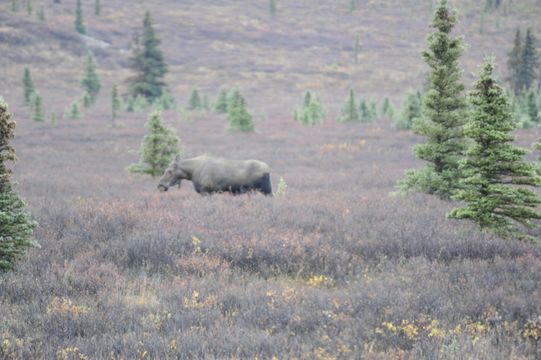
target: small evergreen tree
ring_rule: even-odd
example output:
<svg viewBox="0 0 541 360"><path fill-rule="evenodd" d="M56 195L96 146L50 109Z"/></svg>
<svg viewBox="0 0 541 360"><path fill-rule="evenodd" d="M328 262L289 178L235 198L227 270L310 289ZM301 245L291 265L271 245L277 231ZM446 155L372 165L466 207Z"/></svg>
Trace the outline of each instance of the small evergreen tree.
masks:
<svg viewBox="0 0 541 360"><path fill-rule="evenodd" d="M26 205L14 190L14 186L11 182L11 173L7 163L16 161L15 151L10 142L14 139L16 124L11 118L6 102L0 97L0 213L0 273L14 269L17 262L21 260L25 255L28 248L39 246L36 241L32 239L33 231L38 224L30 218L30 214L25 210Z"/></svg>
<svg viewBox="0 0 541 360"><path fill-rule="evenodd" d="M365 123L369 123L373 120L372 119L369 108L367 104L365 99L361 99L360 102L359 106L359 110L360 118L361 122Z"/></svg>
<svg viewBox="0 0 541 360"><path fill-rule="evenodd" d="M305 94L302 107L294 111L294 119L300 123L304 125L316 125L322 122L326 115L325 111L317 95L313 94L309 90Z"/></svg>
<svg viewBox="0 0 541 360"><path fill-rule="evenodd" d="M536 40L532 32L532 28L528 28L527 31L524 44L521 55L520 83L526 91L530 89L535 83L537 77L537 73L539 66L539 58L537 53L536 44Z"/></svg>
<svg viewBox="0 0 541 360"><path fill-rule="evenodd" d="M402 192L416 190L436 195L443 199L449 199L458 188L457 179L460 178L459 161L463 156L467 143L463 134L463 126L467 117L467 103L463 94L464 86L460 83L461 71L458 65L458 60L463 51L462 38L452 38L450 34L456 23L456 17L448 7L447 0L442 0L434 16L432 27L436 30L428 36L429 49L423 53L424 60L432 70L428 78L428 90L423 99L424 116L413 124L416 133L425 137L427 142L415 146L415 153L418 158L426 162L425 168L417 171L410 171L406 173L406 179L398 184Z"/></svg>
<svg viewBox="0 0 541 360"><path fill-rule="evenodd" d="M43 122L45 119L45 115L43 109L42 98L38 92L33 93L32 108L33 112L32 119L35 121L39 122Z"/></svg>
<svg viewBox="0 0 541 360"><path fill-rule="evenodd" d="M531 122L537 125L541 122L541 120L539 117L539 110L540 112L539 106L537 102L537 98L536 93L532 90L528 93L527 102L527 109L529 117Z"/></svg>
<svg viewBox="0 0 541 360"><path fill-rule="evenodd" d="M350 89L348 97L341 111L341 115L337 119L337 121L342 122L355 122L360 121L360 119L355 98L355 93L353 89Z"/></svg>
<svg viewBox="0 0 541 360"><path fill-rule="evenodd" d="M140 151L141 157L139 163L130 165L128 168L128 172L146 174L155 177L162 175L165 170L176 155L180 153L180 140L173 129L166 126L163 122L160 111L155 111L150 116L148 121L144 127L148 130L148 134L144 136Z"/></svg>
<svg viewBox="0 0 541 360"><path fill-rule="evenodd" d="M349 11L352 12L356 10L357 8L357 0L350 0L349 5Z"/></svg>
<svg viewBox="0 0 541 360"><path fill-rule="evenodd" d="M17 0L11 0L11 8L12 12L17 12L19 9L19 1Z"/></svg>
<svg viewBox="0 0 541 360"><path fill-rule="evenodd" d="M355 39L354 50L354 62L357 66L358 63L358 59L360 50L360 38L358 34L357 34Z"/></svg>
<svg viewBox="0 0 541 360"><path fill-rule="evenodd" d="M115 127L115 121L117 117L117 113L120 109L121 105L120 100L118 93L117 87L118 86L114 85L112 91L111 99L112 109L112 127Z"/></svg>
<svg viewBox="0 0 541 360"><path fill-rule="evenodd" d="M533 239L516 228L518 223L531 228L531 219L540 219L541 215L534 210L541 202L541 198L525 186L539 187L541 180L536 174L533 165L524 160L527 150L513 146L514 136L510 134L517 126L512 117L508 100L503 90L493 78L493 63L487 60L470 96L473 107L473 113L465 127L465 134L475 142L466 152L466 158L461 161L461 166L464 177L460 182L464 186L456 193L455 198L466 202L466 206L452 211L449 216L453 218L472 220L486 230L490 230L503 237L517 237L523 239Z"/></svg>
<svg viewBox="0 0 541 360"><path fill-rule="evenodd" d="M402 102L399 115L394 124L395 128L402 130L408 130L413 128L413 124L421 118L422 114L422 105L420 95L413 92L408 92L405 96Z"/></svg>
<svg viewBox="0 0 541 360"><path fill-rule="evenodd" d="M272 19L273 18L276 16L277 8L276 0L270 0L269 3L269 11L271 15Z"/></svg>
<svg viewBox="0 0 541 360"><path fill-rule="evenodd" d="M385 97L382 105L381 112L382 116L386 116L391 119L393 119L395 114L395 110L389 98L387 97Z"/></svg>
<svg viewBox="0 0 541 360"><path fill-rule="evenodd" d="M41 7L39 8L37 13L37 17L40 22L44 22L45 20L45 15L43 6L39 6Z"/></svg>
<svg viewBox="0 0 541 360"><path fill-rule="evenodd" d="M214 105L214 111L218 113L227 113L228 96L228 92L226 89L222 88L219 93L216 101Z"/></svg>
<svg viewBox="0 0 541 360"><path fill-rule="evenodd" d="M79 109L79 105L77 102L73 102L71 106L67 117L72 120L81 119L82 115Z"/></svg>
<svg viewBox="0 0 541 360"><path fill-rule="evenodd" d="M88 101L85 101L85 106L89 106L94 104L97 96L101 88L100 80L98 75L96 71L96 62L94 56L89 52L86 58L84 73L81 82L83 89L88 96Z"/></svg>
<svg viewBox="0 0 541 360"><path fill-rule="evenodd" d="M77 0L76 4L75 17L75 27L76 31L82 34L86 34L86 29L84 25L83 12L81 2L81 0Z"/></svg>
<svg viewBox="0 0 541 360"><path fill-rule="evenodd" d="M253 122L252 117L248 112L246 108L246 102L239 89L235 89L232 93L231 98L228 104L228 111L227 115L228 121L228 125L227 132L253 132L255 129L255 125Z"/></svg>
<svg viewBox="0 0 541 360"><path fill-rule="evenodd" d="M135 36L134 47L134 53L131 66L135 74L130 80L130 92L133 97L140 95L144 97L151 102L160 97L167 87L163 79L167 72L167 68L162 51L159 49L160 41L156 36L150 12L146 11L143 23L143 37Z"/></svg>
<svg viewBox="0 0 541 360"><path fill-rule="evenodd" d="M99 0L95 0L94 8L94 12L95 16L100 16L101 14L101 1Z"/></svg>
<svg viewBox="0 0 541 360"><path fill-rule="evenodd" d="M508 57L507 65L508 65L509 78L508 78L512 89L514 90L515 94L518 94L521 90L523 86L520 82L521 65L522 63L521 59L522 53L522 40L521 36L520 29L517 29L515 35L513 49L509 52Z"/></svg>
<svg viewBox="0 0 541 360"><path fill-rule="evenodd" d="M189 101L188 104L188 109L191 110L198 110L202 108L202 103L201 98L197 89L193 89L190 95Z"/></svg>
<svg viewBox="0 0 541 360"><path fill-rule="evenodd" d="M29 69L25 66L22 82L23 80L23 87L24 105L29 107L32 103L32 97L35 91L35 89L31 77Z"/></svg>
<svg viewBox="0 0 541 360"><path fill-rule="evenodd" d="M27 4L26 10L27 8L27 14L30 15L32 14L33 10L32 2L31 0L27 0L26 4Z"/></svg>

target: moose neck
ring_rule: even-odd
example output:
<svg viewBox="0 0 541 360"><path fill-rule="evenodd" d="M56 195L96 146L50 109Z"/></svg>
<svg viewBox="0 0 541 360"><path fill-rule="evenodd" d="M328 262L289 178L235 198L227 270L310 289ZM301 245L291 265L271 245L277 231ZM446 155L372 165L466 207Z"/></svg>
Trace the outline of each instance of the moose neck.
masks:
<svg viewBox="0 0 541 360"><path fill-rule="evenodd" d="M185 172L187 176L187 180L191 180L194 172L196 168L200 162L200 158L193 158L189 159L184 159L179 162L179 167Z"/></svg>

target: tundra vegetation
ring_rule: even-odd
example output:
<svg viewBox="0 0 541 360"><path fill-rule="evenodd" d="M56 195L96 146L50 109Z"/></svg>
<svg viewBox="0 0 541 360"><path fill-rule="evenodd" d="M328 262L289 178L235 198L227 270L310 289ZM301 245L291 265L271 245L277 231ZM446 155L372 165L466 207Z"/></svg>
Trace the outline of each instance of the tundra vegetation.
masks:
<svg viewBox="0 0 541 360"><path fill-rule="evenodd" d="M351 87L364 97L368 112L375 100L398 104L408 89L412 89L421 110L431 89L425 77L432 72L419 56L437 3L404 0L399 8L394 1L351 1L355 8L348 12L349 1L321 0L300 7L296 2L278 1L278 15L273 19L267 14L267 2L202 0L195 6L172 0L148 0L128 7L122 2L102 2L102 16L86 16L87 37L73 31L74 0L47 4L47 24L25 13L24 2L18 1L19 12L11 12L7 1L1 4L0 88L17 122L17 137L11 142L19 157L10 180L39 224L33 236L42 248L24 247L13 268L0 276L0 359L197 359L201 358L394 359L535 359L540 357L541 249L538 245L481 231L476 222L446 218L449 212L470 205L467 200L447 200L420 191L405 197L389 196L406 169L420 169L428 164L409 151L427 137L392 127L396 117L383 116L371 123L328 121L304 127L290 118L306 88L318 93L329 118L336 119ZM161 195L152 176L130 176L124 168L138 159L141 140L149 132L143 126L158 103L142 95L132 96L129 76L134 74L129 43L146 11L151 9L169 72L158 80L168 84L169 98L187 99L194 87L216 95L221 87L243 89L255 119L267 114L254 133L224 134L227 118L221 113L194 114L190 121L173 108L162 112L169 126L182 136L183 150L191 156L205 152L234 159L257 158L271 165L275 197L222 195L202 197L186 186ZM498 56L493 78L507 81L506 58L518 26L540 34L538 0L481 2L470 0L453 0L462 17L449 38L463 35L468 45L459 61L466 90L471 90L477 67L488 53ZM126 100L116 115L123 126L111 130L111 93L102 90L81 120L58 119L57 125L32 121L32 106L24 106L21 76L28 66L51 115L69 109L79 95L81 66L89 49L96 55L103 90L118 84L118 96ZM512 115L531 116L539 91L534 85L525 97L506 90ZM506 132L517 136L512 145L526 149L541 138L541 130L532 121L531 128ZM363 40L356 67L351 57L356 33ZM532 218L533 228L520 229L537 240L541 237L538 219ZM519 158L538 163L539 151ZM82 2L86 14L91 14L93 1ZM475 136L465 125L464 133L473 145ZM33 0L36 9L45 2ZM482 15L483 33L478 32Z"/></svg>

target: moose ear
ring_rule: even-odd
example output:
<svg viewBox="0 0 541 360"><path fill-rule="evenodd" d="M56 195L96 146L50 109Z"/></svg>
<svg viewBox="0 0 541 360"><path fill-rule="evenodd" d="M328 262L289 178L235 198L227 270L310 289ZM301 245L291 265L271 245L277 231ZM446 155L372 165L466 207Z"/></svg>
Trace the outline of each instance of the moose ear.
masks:
<svg viewBox="0 0 541 360"><path fill-rule="evenodd" d="M177 156L176 154L175 161L177 161L181 160L181 157L179 153Z"/></svg>

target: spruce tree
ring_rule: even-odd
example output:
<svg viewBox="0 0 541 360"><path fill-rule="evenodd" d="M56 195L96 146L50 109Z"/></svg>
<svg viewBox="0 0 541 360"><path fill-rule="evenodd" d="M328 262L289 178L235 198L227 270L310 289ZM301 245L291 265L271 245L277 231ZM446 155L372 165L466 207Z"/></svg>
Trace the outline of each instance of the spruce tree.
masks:
<svg viewBox="0 0 541 360"><path fill-rule="evenodd" d="M112 91L111 101L112 109L112 127L115 127L115 121L117 116L117 112L120 110L120 99L118 93L117 87L118 86L114 85Z"/></svg>
<svg viewBox="0 0 541 360"><path fill-rule="evenodd" d="M361 122L366 123L370 123L372 120L368 105L367 104L365 99L361 99L360 102L359 106L359 110L360 118Z"/></svg>
<svg viewBox="0 0 541 360"><path fill-rule="evenodd" d="M393 119L395 115L395 110L389 98L387 97L385 97L382 105L381 112L382 116L386 116L391 119Z"/></svg>
<svg viewBox="0 0 541 360"><path fill-rule="evenodd" d="M82 115L79 108L79 104L77 102L73 102L71 106L69 111L67 115L68 118L74 120L81 119Z"/></svg>
<svg viewBox="0 0 541 360"><path fill-rule="evenodd" d="M216 101L214 105L214 111L218 113L227 113L228 93L227 89L222 88L219 93Z"/></svg>
<svg viewBox="0 0 541 360"><path fill-rule="evenodd" d="M276 16L277 8L276 0L269 0L269 11L271 15L272 19L273 18Z"/></svg>
<svg viewBox="0 0 541 360"><path fill-rule="evenodd" d="M76 31L82 34L86 34L86 29L84 25L83 12L81 2L81 0L77 0L76 4L75 17L75 27Z"/></svg>
<svg viewBox="0 0 541 360"><path fill-rule="evenodd" d="M0 272L13 270L18 262L24 257L28 248L40 246L32 239L33 231L38 224L30 218L30 214L25 210L26 205L15 191L11 179L11 173L7 163L16 161L15 151L10 142L14 139L15 133L16 123L12 120L7 105L4 100L0 96Z"/></svg>
<svg viewBox="0 0 541 360"><path fill-rule="evenodd" d="M32 14L33 10L32 2L31 0L27 0L26 4L27 4L26 8L27 10L27 14L30 15Z"/></svg>
<svg viewBox="0 0 541 360"><path fill-rule="evenodd" d="M517 29L515 35L513 49L509 52L508 57L507 65L508 65L509 78L510 85L516 95L520 92L523 86L521 83L521 69L522 59L521 61L522 53L522 39L520 29Z"/></svg>
<svg viewBox="0 0 541 360"><path fill-rule="evenodd" d="M101 1L99 0L95 0L94 8L94 12L95 16L100 16L101 14Z"/></svg>
<svg viewBox="0 0 541 360"><path fill-rule="evenodd" d="M357 0L350 0L349 5L349 11L352 12L356 10L357 8Z"/></svg>
<svg viewBox="0 0 541 360"><path fill-rule="evenodd" d="M163 53L159 48L160 40L156 37L150 12L146 11L144 22L143 34L140 38L137 34L134 43L134 54L131 67L135 74L130 80L130 92L133 97L140 95L152 102L156 99L160 97L165 90L166 85L163 79L167 71Z"/></svg>
<svg viewBox="0 0 541 360"><path fill-rule="evenodd" d="M395 128L402 130L408 130L413 128L413 124L421 118L422 114L422 105L420 95L410 91L404 97L401 104L399 116L397 118L394 124Z"/></svg>
<svg viewBox="0 0 541 360"><path fill-rule="evenodd" d="M227 132L253 132L255 129L255 125L253 122L252 117L248 112L246 108L246 102L239 89L233 90L231 98L228 104L228 114L227 112L228 123Z"/></svg>
<svg viewBox="0 0 541 360"><path fill-rule="evenodd" d="M540 219L541 215L534 210L541 202L541 198L526 186L539 187L541 180L537 175L533 165L523 159L527 151L513 145L514 137L511 133L517 127L512 115L509 103L504 91L494 80L492 61L486 61L470 97L474 111L464 129L465 135L473 140L473 145L466 151L466 156L461 162L461 168L464 176L461 181L462 187L454 197L466 203L465 207L456 209L448 215L453 218L473 220L484 229L492 231L502 237L517 237L523 239L532 239L516 226L520 224L531 228L531 219Z"/></svg>
<svg viewBox="0 0 541 360"><path fill-rule="evenodd" d="M11 8L12 12L17 12L19 9L19 0L11 0Z"/></svg>
<svg viewBox="0 0 541 360"><path fill-rule="evenodd" d="M44 22L45 20L45 15L43 6L39 6L41 7L39 8L37 13L37 17L40 22Z"/></svg>
<svg viewBox="0 0 541 360"><path fill-rule="evenodd" d="M32 103L32 97L35 91L35 89L31 77L29 69L25 66L22 82L23 80L23 87L24 105L29 107Z"/></svg>
<svg viewBox="0 0 541 360"><path fill-rule="evenodd" d="M523 48L522 49L521 58L520 81L524 91L528 91L535 83L537 77L537 73L539 66L539 58L537 53L536 44L536 40L532 32L532 28L528 28L525 39Z"/></svg>
<svg viewBox="0 0 541 360"><path fill-rule="evenodd" d="M191 110L197 110L202 108L202 103L201 98L197 89L193 89L190 95L190 96L188 104L188 109Z"/></svg>
<svg viewBox="0 0 541 360"><path fill-rule="evenodd" d="M81 82L83 89L88 96L89 97L88 101L85 101L85 106L89 106L94 104L97 96L101 88L100 80L98 75L96 71L96 63L95 59L91 53L88 53L86 59L84 73Z"/></svg>
<svg viewBox="0 0 541 360"><path fill-rule="evenodd" d="M353 89L350 89L348 97L341 111L341 115L337 119L338 122L355 122L360 121L359 113L357 108L357 104L355 98L355 93Z"/></svg>
<svg viewBox="0 0 541 360"><path fill-rule="evenodd" d="M358 59L360 50L360 38L358 34L357 34L355 39L354 50L354 62L357 66L358 63Z"/></svg>
<svg viewBox="0 0 541 360"><path fill-rule="evenodd" d="M316 125L322 122L326 115L325 111L317 95L307 91L305 94L302 106L294 112L294 119L300 123L304 125Z"/></svg>
<svg viewBox="0 0 541 360"><path fill-rule="evenodd" d="M45 115L43 109L43 107L42 98L38 92L33 93L32 108L33 112L32 119L35 121L39 122L43 122L45 119Z"/></svg>
<svg viewBox="0 0 541 360"><path fill-rule="evenodd" d="M141 157L139 163L130 165L128 171L134 173L148 174L154 177L161 176L170 163L181 150L180 145L180 140L173 129L166 126L163 122L160 111L155 111L150 116L148 121L144 126L148 130L148 134L144 136L140 151Z"/></svg>
<svg viewBox="0 0 541 360"><path fill-rule="evenodd" d="M462 157L467 144L463 134L463 127L466 117L466 100L463 94L464 86L460 83L461 75L458 60L463 51L462 38L452 38L450 35L456 23L456 17L449 8L446 0L442 0L435 13L432 26L436 30L428 36L429 49L423 53L424 60L432 70L428 78L428 90L423 100L424 117L414 123L414 129L416 133L425 137L427 142L415 146L415 153L418 158L427 162L425 168L420 170L406 172L406 179L400 182L399 186L402 192L415 190L437 195L442 199L449 199L457 189L457 179L460 178L459 161Z"/></svg>
<svg viewBox="0 0 541 360"><path fill-rule="evenodd" d="M528 93L527 102L527 111L531 122L537 125L541 122L541 120L539 117L539 110L540 112L539 106L537 102L537 98L536 93L532 90Z"/></svg>

